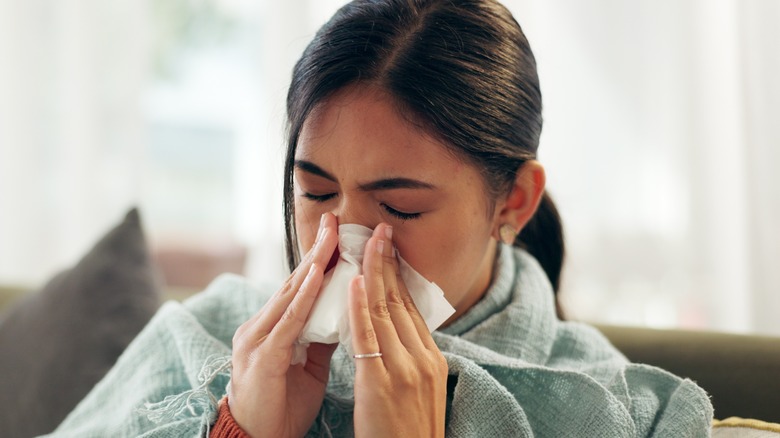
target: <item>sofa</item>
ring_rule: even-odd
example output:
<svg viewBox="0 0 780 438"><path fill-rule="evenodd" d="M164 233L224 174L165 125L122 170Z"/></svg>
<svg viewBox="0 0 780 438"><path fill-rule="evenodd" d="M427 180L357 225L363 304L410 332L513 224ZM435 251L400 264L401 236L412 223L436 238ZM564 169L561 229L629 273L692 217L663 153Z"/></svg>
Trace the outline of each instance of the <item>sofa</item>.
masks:
<svg viewBox="0 0 780 438"><path fill-rule="evenodd" d="M780 423L780 337L759 336L697 331L648 329L649 328L596 325L627 358L634 362L651 364L695 381L710 394L715 411L715 418L738 417L760 419L767 422Z"/></svg>
<svg viewBox="0 0 780 438"><path fill-rule="evenodd" d="M25 437L47 433L53 429L104 374L165 299L184 299L188 294L165 288L159 273L148 253L137 210L131 210L120 224L112 230L74 267L58 274L40 290L30 293L21 287L0 287L0 423L6 436ZM780 337L595 325L608 339L632 361L656 365L678 375L694 380L711 395L716 418L742 417L780 424ZM761 430L775 430L780 437L780 425L761 423Z"/></svg>

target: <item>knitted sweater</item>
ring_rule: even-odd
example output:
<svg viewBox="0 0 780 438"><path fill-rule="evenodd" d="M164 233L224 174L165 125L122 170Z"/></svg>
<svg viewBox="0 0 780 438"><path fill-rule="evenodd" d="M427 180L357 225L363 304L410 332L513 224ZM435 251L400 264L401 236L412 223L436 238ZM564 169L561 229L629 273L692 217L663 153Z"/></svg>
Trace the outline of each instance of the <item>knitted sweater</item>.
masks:
<svg viewBox="0 0 780 438"><path fill-rule="evenodd" d="M709 437L713 409L705 392L692 382L651 366L629 363L596 329L580 323L557 320L551 286L537 261L525 251L501 245L499 249L491 287L482 300L446 328L434 332L434 339L446 358L449 366L446 435L450 437ZM205 436L217 419L217 400L223 396L229 379L230 342L237 327L257 311L278 286L274 285L251 286L241 277L227 275L219 278L205 291L182 304L167 302L117 361L116 365L50 436L135 436L162 437ZM341 347L337 349L331 362L331 373L325 400L308 436L352 437L354 362Z"/></svg>

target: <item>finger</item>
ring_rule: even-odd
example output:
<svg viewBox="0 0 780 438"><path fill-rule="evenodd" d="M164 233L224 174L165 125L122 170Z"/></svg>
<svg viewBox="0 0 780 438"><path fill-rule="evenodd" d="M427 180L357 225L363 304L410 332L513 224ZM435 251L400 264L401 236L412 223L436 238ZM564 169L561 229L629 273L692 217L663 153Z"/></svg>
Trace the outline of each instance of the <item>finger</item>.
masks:
<svg viewBox="0 0 780 438"><path fill-rule="evenodd" d="M395 271L396 275L396 279L401 300L406 308L407 313L412 321L419 337L426 349L438 348L423 317L419 311L401 275L399 266ZM400 264L399 259L400 255L396 250L395 259L396 264Z"/></svg>
<svg viewBox="0 0 780 438"><path fill-rule="evenodd" d="M386 238L385 244L383 250L383 280L385 291L385 297L390 315L397 332L400 341L407 349L416 350L423 349L424 345L421 339L417 329L402 298L399 286L403 281L399 274L399 268L392 239L392 227L388 225L379 225L384 228L380 232L384 234Z"/></svg>
<svg viewBox="0 0 780 438"><path fill-rule="evenodd" d="M281 377L285 375L290 366L293 352L293 344L301 331L319 290L322 279L322 270L318 264L312 265L299 290L279 321L266 334L250 333L254 338L243 341L242 352L250 363L254 362L258 366L262 368L268 377ZM258 362L254 359L260 357L264 358Z"/></svg>
<svg viewBox="0 0 780 438"><path fill-rule="evenodd" d="M294 298L284 312L280 320L273 328L266 342L272 347L277 348L287 349L295 342L304 326L318 294L323 277L323 269L316 263L311 265L309 271L301 285L300 290L295 294Z"/></svg>
<svg viewBox="0 0 780 438"><path fill-rule="evenodd" d="M335 217L326 213L321 220L321 227L314 245L302 260L289 281L285 285L267 305L265 310L254 326L254 331L268 333L273 326L277 324L301 287L312 265L326 266L338 244L338 237L335 222Z"/></svg>
<svg viewBox="0 0 780 438"><path fill-rule="evenodd" d="M400 340L389 312L385 296L383 252L385 244L385 237L382 233L381 227L377 227L367 243L363 259L364 282L369 312L380 350L384 354L391 360L402 361L407 352Z"/></svg>
<svg viewBox="0 0 780 438"><path fill-rule="evenodd" d="M331 358L339 344L333 344L311 343L307 349L307 358L304 369L310 374L323 384L327 384L329 374Z"/></svg>
<svg viewBox="0 0 780 438"><path fill-rule="evenodd" d="M300 269L296 269L277 292L274 293L258 312L240 326L236 331L233 337L233 348L236 349L252 350L264 342L278 318L274 318L274 321L269 321L268 314L269 309L275 312L275 307L279 306L279 300L286 300L286 296L291 298L294 296L289 291ZM298 268L302 267L299 264Z"/></svg>
<svg viewBox="0 0 780 438"><path fill-rule="evenodd" d="M312 265L317 264L322 267L326 266L338 243L338 239L336 219L332 214L327 213L322 216L317 239L312 247L284 284L252 319L242 326L242 336L246 335L257 339L268 334L279 321L299 290Z"/></svg>
<svg viewBox="0 0 780 438"><path fill-rule="evenodd" d="M364 354L380 352L380 348L370 313L365 284L365 277L361 275L357 275L350 283L349 288L349 319L350 329L352 336L352 348L355 354ZM372 366L380 368L384 368L383 362L380 358L356 359L356 367L359 373L362 366Z"/></svg>
<svg viewBox="0 0 780 438"><path fill-rule="evenodd" d="M297 274L297 269L295 269L282 285L263 305L258 311L241 325L238 328L233 336L234 344L248 332L251 332L257 323L257 321L261 319L266 312L280 296L286 294Z"/></svg>

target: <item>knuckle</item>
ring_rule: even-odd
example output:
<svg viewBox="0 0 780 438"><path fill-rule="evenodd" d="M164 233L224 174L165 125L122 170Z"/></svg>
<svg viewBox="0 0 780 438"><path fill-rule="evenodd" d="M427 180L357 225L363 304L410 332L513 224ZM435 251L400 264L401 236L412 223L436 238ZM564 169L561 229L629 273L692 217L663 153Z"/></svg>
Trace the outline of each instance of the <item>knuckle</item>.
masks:
<svg viewBox="0 0 780 438"><path fill-rule="evenodd" d="M321 238L321 248L323 248L323 251L329 251L331 247L334 247L338 245L338 234L332 232L328 229L324 229Z"/></svg>
<svg viewBox="0 0 780 438"><path fill-rule="evenodd" d="M376 332L372 329L374 328L367 328L363 330L362 330L359 335L359 340L363 342L373 343L376 342Z"/></svg>
<svg viewBox="0 0 780 438"><path fill-rule="evenodd" d="M402 297L398 288L394 286L386 288L386 299L389 304L405 306L405 303Z"/></svg>
<svg viewBox="0 0 780 438"><path fill-rule="evenodd" d="M240 325L233 335L232 340L233 349L242 349L246 342L246 335L251 330L254 320L249 320Z"/></svg>
<svg viewBox="0 0 780 438"><path fill-rule="evenodd" d="M448 373L449 369L447 360L441 352L437 350L437 351L433 352L433 355L431 359L431 365L436 375L445 375Z"/></svg>
<svg viewBox="0 0 780 438"><path fill-rule="evenodd" d="M293 304L286 309L282 316L282 320L287 322L294 323L304 323L305 319L302 317L298 311L297 307Z"/></svg>
<svg viewBox="0 0 780 438"><path fill-rule="evenodd" d="M248 368L254 366L259 363L261 363L262 355L262 353L260 349L254 349L247 354L245 367L246 366Z"/></svg>
<svg viewBox="0 0 780 438"><path fill-rule="evenodd" d="M399 284L405 284L404 279L404 275L402 274L400 266L396 260L394 267L395 265L395 276Z"/></svg>
<svg viewBox="0 0 780 438"><path fill-rule="evenodd" d="M420 364L419 368L421 376L427 381L432 379L436 377L438 373L437 372L438 370L435 361L431 360L425 360Z"/></svg>
<svg viewBox="0 0 780 438"><path fill-rule="evenodd" d="M448 370L448 362L445 356L439 351L437 351L436 356L437 358L437 362L439 365L441 367Z"/></svg>
<svg viewBox="0 0 780 438"><path fill-rule="evenodd" d="M357 303L358 309L361 312L359 313L364 313L369 312L370 314L370 309L369 304L364 300L362 300Z"/></svg>
<svg viewBox="0 0 780 438"><path fill-rule="evenodd" d="M369 267L370 272L378 276L384 275L383 274L383 266L380 264L371 264L370 269Z"/></svg>
<svg viewBox="0 0 780 438"><path fill-rule="evenodd" d="M398 267L397 260L394 255L383 255L382 258L384 263L391 266L391 267L396 268Z"/></svg>
<svg viewBox="0 0 780 438"><path fill-rule="evenodd" d="M236 382L240 382L244 377L249 364L247 355L238 355L234 352L231 359L231 378ZM233 385L237 385L234 382Z"/></svg>
<svg viewBox="0 0 780 438"><path fill-rule="evenodd" d="M408 371L399 373L394 380L393 384L403 388L415 388L419 387L419 373L412 370Z"/></svg>
<svg viewBox="0 0 780 438"><path fill-rule="evenodd" d="M384 300L379 300L374 303L371 309L371 314L376 317L383 319L390 319L390 314L387 306L387 302Z"/></svg>
<svg viewBox="0 0 780 438"><path fill-rule="evenodd" d="M292 279L295 274L295 272L294 271L290 278L286 279L279 291L279 296L283 296L287 294L293 289L292 284Z"/></svg>
<svg viewBox="0 0 780 438"><path fill-rule="evenodd" d="M301 270L305 269L304 266L306 266L310 263L314 256L314 248L317 248L315 247L314 247L304 255L301 259L293 274L297 273Z"/></svg>
<svg viewBox="0 0 780 438"><path fill-rule="evenodd" d="M242 340L243 338L243 333L244 325L242 325L234 334L232 338L232 343L234 351L235 350L237 350L241 348L243 344Z"/></svg>
<svg viewBox="0 0 780 438"><path fill-rule="evenodd" d="M408 293L403 295L402 294L401 299L403 304L407 310L411 313L416 314L417 312L416 304L414 302L413 298Z"/></svg>
<svg viewBox="0 0 780 438"><path fill-rule="evenodd" d="M244 338L237 343L233 345L233 364L234 368L237 364L244 364L244 360L252 351L252 350L246 341L246 338Z"/></svg>

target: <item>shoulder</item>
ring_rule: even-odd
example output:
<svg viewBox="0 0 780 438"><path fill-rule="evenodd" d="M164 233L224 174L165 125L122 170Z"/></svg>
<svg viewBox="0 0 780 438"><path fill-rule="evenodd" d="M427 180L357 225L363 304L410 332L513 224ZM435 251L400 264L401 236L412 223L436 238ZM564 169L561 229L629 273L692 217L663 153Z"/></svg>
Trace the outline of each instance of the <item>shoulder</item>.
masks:
<svg viewBox="0 0 780 438"><path fill-rule="evenodd" d="M594 367L609 364L611 368L621 367L629 362L624 355L617 350L602 333L592 326L584 323L572 321L560 321L556 324L553 340L547 360L546 365L553 368L559 368L586 371Z"/></svg>
<svg viewBox="0 0 780 438"><path fill-rule="evenodd" d="M595 328L584 323L560 321L552 324L547 335L550 339L548 351L525 356L543 359L539 361L524 360L523 355L509 356L455 337L438 334L435 339L441 343L450 367L450 373L457 375L462 391L470 387L491 388L489 400L485 399L486 415L501 411L506 419L517 409L523 414L525 423L534 431L547 431L556 436L586 432L583 436L624 436L626 430L637 436L707 436L712 415L712 408L707 394L693 382L649 365L631 363ZM475 405L471 395L468 400L453 405L480 417L471 410ZM505 393L507 400L500 398Z"/></svg>
<svg viewBox="0 0 780 438"><path fill-rule="evenodd" d="M594 380L608 392L609 396L619 401L630 416L639 436L707 436L713 416L712 405L706 392L691 380L682 378L655 366L629 362L598 329L585 324L574 322L560 322L548 365L555 368L571 370L585 375Z"/></svg>

